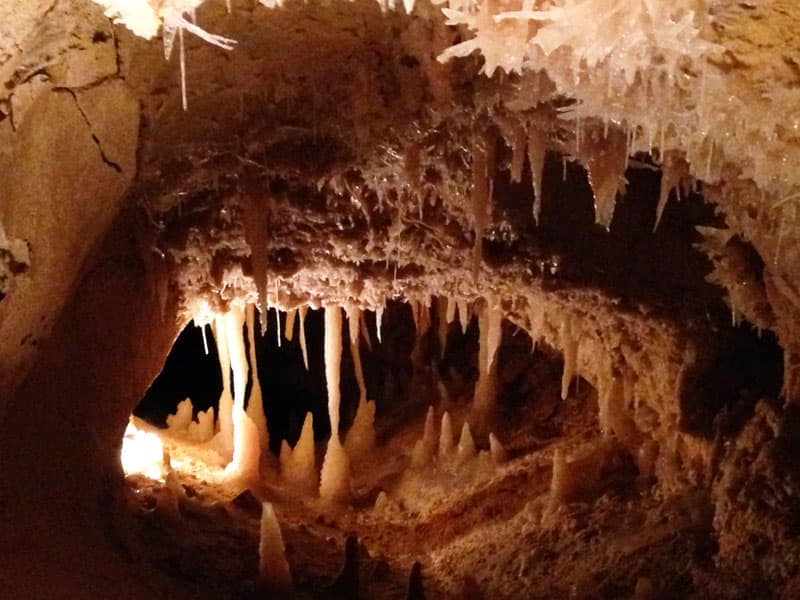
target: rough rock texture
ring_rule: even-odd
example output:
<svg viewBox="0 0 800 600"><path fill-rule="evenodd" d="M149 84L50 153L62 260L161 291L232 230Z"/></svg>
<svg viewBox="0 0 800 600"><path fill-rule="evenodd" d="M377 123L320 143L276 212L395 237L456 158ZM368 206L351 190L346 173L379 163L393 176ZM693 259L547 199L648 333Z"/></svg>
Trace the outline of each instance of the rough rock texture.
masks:
<svg viewBox="0 0 800 600"><path fill-rule="evenodd" d="M565 434L567 447L582 449L582 435L614 441L588 454L634 464L638 483L619 496L600 493L584 514L568 494L565 523L542 522L544 485L532 485L528 504L480 528L473 520L429 554L425 567L441 594L458 594L456 575L483 561L482 535L500 539L530 527L526 544L550 548L540 556L543 594L564 595L558 580L568 577L577 596L591 594L591 582L546 567L563 551L587 567L597 552L609 559L603 595L646 593L648 584L669 593L732 596L759 588L790 597L797 576L791 410L774 407L800 399L800 231L797 220L797 11L792 3L559 2L535 15L516 3L449 3L446 12L422 2L411 12L385 11L373 0L329 4L292 2L271 9L253 1L204 3L191 18L206 30L238 41L230 52L182 31L165 61L161 39L146 41L111 23L95 3L13 2L0 10L0 326L0 478L5 550L17 549L6 568L19 597L39 597L52 586L32 575L30 564L64 582L63 597L109 597L118 587L134 598L150 593L132 582L140 577L93 524L94 539L72 545L86 525L104 522L98 499L120 484L115 453L126 419L160 365L181 323L207 319L234 297L285 308L348 302L373 310L396 298L428 307L432 296L456 298L478 313L494 308L565 362L567 388L573 374L594 386L597 404L579 409L598 422L579 435ZM618 557L668 561L700 547L677 587L635 581ZM628 546L582 532L606 528L619 513L643 515ZM464 506L497 510L504 487L542 479L523 462L519 479L500 477L495 496L469 493ZM479 583L500 596L516 595L513 572L492 571ZM419 527L458 527L459 502L450 497L447 509ZM39 514L54 495L64 510ZM188 111L183 110L180 69L184 68ZM551 448L529 460L557 461ZM775 334L783 354L764 350ZM725 588L726 573L742 574Z"/></svg>

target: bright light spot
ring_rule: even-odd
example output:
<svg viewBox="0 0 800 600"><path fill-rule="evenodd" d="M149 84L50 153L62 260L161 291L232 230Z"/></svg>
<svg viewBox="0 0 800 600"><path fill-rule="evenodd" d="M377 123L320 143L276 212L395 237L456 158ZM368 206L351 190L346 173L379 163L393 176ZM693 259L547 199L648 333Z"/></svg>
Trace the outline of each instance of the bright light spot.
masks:
<svg viewBox="0 0 800 600"><path fill-rule="evenodd" d="M139 474L154 480L163 480L164 474L164 452L161 440L156 434L138 430L131 420L126 429L122 444L121 459L123 470L126 475Z"/></svg>

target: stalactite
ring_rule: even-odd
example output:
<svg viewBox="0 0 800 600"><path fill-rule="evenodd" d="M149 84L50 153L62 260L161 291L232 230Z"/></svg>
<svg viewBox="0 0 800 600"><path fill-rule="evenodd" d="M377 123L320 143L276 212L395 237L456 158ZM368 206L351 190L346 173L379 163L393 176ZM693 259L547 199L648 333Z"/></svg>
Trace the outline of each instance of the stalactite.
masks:
<svg viewBox="0 0 800 600"><path fill-rule="evenodd" d="M545 132L538 128L531 126L528 133L528 158L530 166L532 178L532 183L534 191L533 214L536 223L539 225L542 205L543 174L546 151L546 137Z"/></svg>
<svg viewBox="0 0 800 600"><path fill-rule="evenodd" d="M366 343L368 351L372 351L371 337L369 334L364 311L360 311L360 316L359 320L360 332L362 337Z"/></svg>
<svg viewBox="0 0 800 600"><path fill-rule="evenodd" d="M449 321L447 321L447 308L450 304L448 299L442 296L437 297L438 321L438 336L440 352L440 358L444 358L447 343L448 325Z"/></svg>
<svg viewBox="0 0 800 600"><path fill-rule="evenodd" d="M267 323L268 305L267 294L268 284L267 267L268 269L267 254L269 219L269 211L258 196L250 194L242 194L244 215L242 220L246 242L250 249L250 255L253 277L258 297L258 307L261 319L262 335L264 335Z"/></svg>
<svg viewBox="0 0 800 600"><path fill-rule="evenodd" d="M522 123L516 122L513 126L511 145L512 155L510 169L510 180L517 183L521 181L524 165L526 149L526 130Z"/></svg>
<svg viewBox="0 0 800 600"><path fill-rule="evenodd" d="M359 308L353 305L349 305L345 308L348 320L350 344L350 348L354 366L355 375L359 391L359 406L367 401L367 395L363 371L360 354L360 328L359 323L361 312Z"/></svg>
<svg viewBox="0 0 800 600"><path fill-rule="evenodd" d="M479 139L473 147L471 168L472 174L471 208L475 238L473 249L473 276L478 277L482 261L483 247L483 235L491 216L491 194L492 182L491 177L494 170L494 140L488 135Z"/></svg>
<svg viewBox="0 0 800 600"><path fill-rule="evenodd" d="M452 296L447 296L446 301L446 322L449 326L454 320L456 311L457 304L455 298Z"/></svg>
<svg viewBox="0 0 800 600"><path fill-rule="evenodd" d="M350 463L339 437L340 383L340 375L342 344L341 308L337 306L325 306L325 367L328 392L328 407L331 426L331 434L322 467L320 479L320 495L323 500L331 502L344 502L350 497Z"/></svg>
<svg viewBox="0 0 800 600"><path fill-rule="evenodd" d="M297 312L296 308L287 311L286 321L285 326L285 339L290 342L293 340L294 325L295 323Z"/></svg>
<svg viewBox="0 0 800 600"><path fill-rule="evenodd" d="M282 346L281 323L281 312L278 306L276 304L275 308L276 322L276 333L277 345L280 349ZM276 298L277 296L277 280L276 282Z"/></svg>
<svg viewBox="0 0 800 600"><path fill-rule="evenodd" d="M494 411L496 401L497 371L495 358L502 336L502 312L492 307L490 298L478 318L479 330L479 378L475 385L472 407L474 422L480 432L485 432Z"/></svg>
<svg viewBox="0 0 800 600"><path fill-rule="evenodd" d="M245 411L246 390L248 375L248 367L243 334L245 318L242 308L233 305L225 315L225 324L227 344L233 377L233 390L234 396L232 416L233 426L233 452L232 459L225 471L229 474L240 478L251 484L259 480L259 458L261 445L259 429Z"/></svg>
<svg viewBox="0 0 800 600"><path fill-rule="evenodd" d="M299 319L300 323L299 328L301 350L306 371L310 370L309 369L307 347L307 342L305 330L305 320L307 312L307 305L302 305L299 310Z"/></svg>
<svg viewBox="0 0 800 600"><path fill-rule="evenodd" d="M233 452L233 399L230 386L231 371L227 340L227 333L224 316L220 315L215 319L214 334L218 350L223 387L218 404L218 449L225 459L230 459Z"/></svg>
<svg viewBox="0 0 800 600"><path fill-rule="evenodd" d="M599 134L589 135L585 144L585 149L581 156L581 160L587 169L588 179L594 193L596 222L607 230L610 228L615 208L617 193L623 193L626 185L625 174L629 152L624 135L615 129L609 132L607 139L603 140Z"/></svg>
<svg viewBox="0 0 800 600"><path fill-rule="evenodd" d="M247 308L246 313L246 325L248 333L249 353L249 357L252 374L252 379L251 390L246 410L247 414L256 426L259 434L259 443L262 453L266 453L269 448L269 437L267 424L263 406L263 399L257 365L257 361L255 347L255 307L251 303Z"/></svg>
<svg viewBox="0 0 800 600"><path fill-rule="evenodd" d="M459 299L457 303L460 323L463 334L466 334L470 319L471 315L470 316L469 305L465 299Z"/></svg>
<svg viewBox="0 0 800 600"><path fill-rule="evenodd" d="M680 200L681 182L688 175L685 163L673 151L665 154L661 162L661 178L659 196L656 211L656 216L653 231L656 231L659 225L670 194L674 188Z"/></svg>
<svg viewBox="0 0 800 600"><path fill-rule="evenodd" d="M384 306L380 306L375 310L376 320L376 336L379 343L382 343L382 332L381 334L382 326L382 319L384 311Z"/></svg>
<svg viewBox="0 0 800 600"><path fill-rule="evenodd" d="M288 592L292 587L292 578L289 565L286 559L284 543L280 529L272 504L265 501L262 505L262 513L260 527L259 554L259 574L264 583L272 590L278 592Z"/></svg>
<svg viewBox="0 0 800 600"><path fill-rule="evenodd" d="M342 345L342 328L341 307L333 305L325 306L325 328L324 353L328 400L328 410L331 427L331 437L338 437L339 429L340 391L340 376Z"/></svg>

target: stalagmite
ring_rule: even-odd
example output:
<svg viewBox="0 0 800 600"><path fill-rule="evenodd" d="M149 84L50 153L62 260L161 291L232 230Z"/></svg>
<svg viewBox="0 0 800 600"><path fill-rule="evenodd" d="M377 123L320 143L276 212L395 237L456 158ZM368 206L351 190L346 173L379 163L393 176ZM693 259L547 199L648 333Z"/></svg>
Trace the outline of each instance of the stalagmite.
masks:
<svg viewBox="0 0 800 600"><path fill-rule="evenodd" d="M435 419L433 406L430 406L427 413L424 428L423 436L415 445L411 457L411 464L415 467L422 467L429 464L436 452L437 444L434 419Z"/></svg>
<svg viewBox="0 0 800 600"><path fill-rule="evenodd" d="M566 490L567 475L568 469L568 462L565 454L561 448L556 448L553 453L551 482L548 501L544 515L545 519L549 518L563 502Z"/></svg>
<svg viewBox="0 0 800 600"><path fill-rule="evenodd" d="M461 433L458 444L457 451L459 459L462 462L474 458L476 455L476 450L474 440L468 422L465 421L462 427Z"/></svg>
<svg viewBox="0 0 800 600"><path fill-rule="evenodd" d="M257 361L255 349L255 307L251 303L247 308L246 315L246 323L248 334L249 352L249 356L252 373L252 382L250 395L246 411L248 415L257 428L259 435L259 443L262 453L267 452L269 447L269 435L263 405L263 400L257 366Z"/></svg>
<svg viewBox="0 0 800 600"><path fill-rule="evenodd" d="M260 442L258 429L242 407L234 403L233 421L234 427L234 443L233 458L225 470L228 475L238 478L249 487L253 487L257 485L260 479Z"/></svg>
<svg viewBox="0 0 800 600"><path fill-rule="evenodd" d="M470 316L469 305L465 299L459 299L457 302L460 324L462 329L462 333L466 334L470 319L471 315Z"/></svg>
<svg viewBox="0 0 800 600"><path fill-rule="evenodd" d="M579 341L579 334L573 318L567 317L562 322L559 334L560 342L563 350L564 360L564 364L562 377L561 394L562 399L566 399L568 395L571 382L576 373Z"/></svg>
<svg viewBox="0 0 800 600"><path fill-rule="evenodd" d="M493 432L489 434L490 455L494 464L497 465L504 463L507 459L507 452Z"/></svg>
<svg viewBox="0 0 800 600"><path fill-rule="evenodd" d="M305 418L300 436L293 450L289 448L288 443L284 440L282 444L280 460L282 478L291 484L299 488L309 491L316 490L319 480L316 468L316 461L313 425L313 415L309 411Z"/></svg>
<svg viewBox="0 0 800 600"><path fill-rule="evenodd" d="M293 340L294 325L295 323L297 312L297 308L291 309L287 312L285 327L285 339L290 342Z"/></svg>
<svg viewBox="0 0 800 600"><path fill-rule="evenodd" d="M248 371L248 364L244 346L243 331L245 319L242 309L237 306L232 306L224 316L225 322L226 339L233 379L233 388L234 406L244 409Z"/></svg>
<svg viewBox="0 0 800 600"><path fill-rule="evenodd" d="M270 589L280 592L286 592L292 589L292 578L289 565L286 559L284 543L280 529L272 504L265 501L262 505L262 512L260 528L259 553L259 574L263 581Z"/></svg>
<svg viewBox="0 0 800 600"><path fill-rule="evenodd" d="M306 335L305 332L305 320L307 312L307 305L302 305L299 310L299 319L300 323L299 328L301 350L306 371L309 370Z"/></svg>
<svg viewBox="0 0 800 600"><path fill-rule="evenodd" d="M542 130L532 126L529 130L528 137L528 158L531 170L532 180L534 191L533 216L537 224L539 224L542 204L543 174L544 163L546 152L546 135Z"/></svg>
<svg viewBox="0 0 800 600"><path fill-rule="evenodd" d="M345 441L345 450L348 456L355 458L362 458L367 455L374 446L375 442L375 432L374 423L376 407L375 401L360 400L353 423L347 434Z"/></svg>
<svg viewBox="0 0 800 600"><path fill-rule="evenodd" d="M339 436L335 435L330 438L321 470L319 491L321 499L330 502L346 502L350 497L350 464L349 459L340 441Z"/></svg>
<svg viewBox="0 0 800 600"><path fill-rule="evenodd" d="M446 410L442 416L438 450L439 459L447 459L453 453L454 447L454 439L451 419L449 414Z"/></svg>
<svg viewBox="0 0 800 600"><path fill-rule="evenodd" d="M226 325L224 316L220 315L215 319L214 332L218 350L223 388L218 405L218 447L224 458L229 459L233 452L233 399L230 389L230 360L228 350Z"/></svg>
<svg viewBox="0 0 800 600"><path fill-rule="evenodd" d="M187 429L192 421L193 415L193 407L191 399L187 398L186 399L178 403L175 413L167 416L166 421L167 427L171 433L181 432Z"/></svg>
<svg viewBox="0 0 800 600"><path fill-rule="evenodd" d="M350 497L350 467L349 460L339 438L340 382L342 343L341 307L329 305L325 307L325 366L328 395L328 408L331 427L331 434L322 467L320 479L320 496L323 500L331 502L344 502Z"/></svg>
<svg viewBox="0 0 800 600"><path fill-rule="evenodd" d="M197 420L189 423L187 431L187 437L191 440L200 443L204 443L210 440L214 434L214 408L210 407L205 411L197 412Z"/></svg>

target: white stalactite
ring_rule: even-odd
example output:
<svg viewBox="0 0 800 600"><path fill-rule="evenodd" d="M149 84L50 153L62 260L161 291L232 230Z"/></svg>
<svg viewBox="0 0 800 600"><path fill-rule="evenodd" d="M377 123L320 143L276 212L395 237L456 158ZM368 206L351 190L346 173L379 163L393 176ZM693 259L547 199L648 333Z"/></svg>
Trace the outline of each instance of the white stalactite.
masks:
<svg viewBox="0 0 800 600"><path fill-rule="evenodd" d="M294 326L297 314L297 309L295 308L287 311L286 321L285 326L285 339L290 342L293 340Z"/></svg>
<svg viewBox="0 0 800 600"><path fill-rule="evenodd" d="M299 328L301 350L306 371L309 370L306 335L305 330L305 320L307 312L307 305L302 305L299 310L299 319L300 323Z"/></svg>
<svg viewBox="0 0 800 600"><path fill-rule="evenodd" d="M267 424L263 406L263 396L258 373L255 346L255 306L251 304L247 306L246 317L246 323L248 334L249 352L249 356L252 373L252 382L251 391L246 410L247 414L256 426L259 434L259 443L262 453L267 453L269 446L269 437Z"/></svg>
<svg viewBox="0 0 800 600"><path fill-rule="evenodd" d="M227 332L224 315L218 315L215 320L214 331L218 352L223 387L218 404L218 431L217 444L220 452L227 461L231 458L233 451L233 399L230 387L230 361L227 340Z"/></svg>

